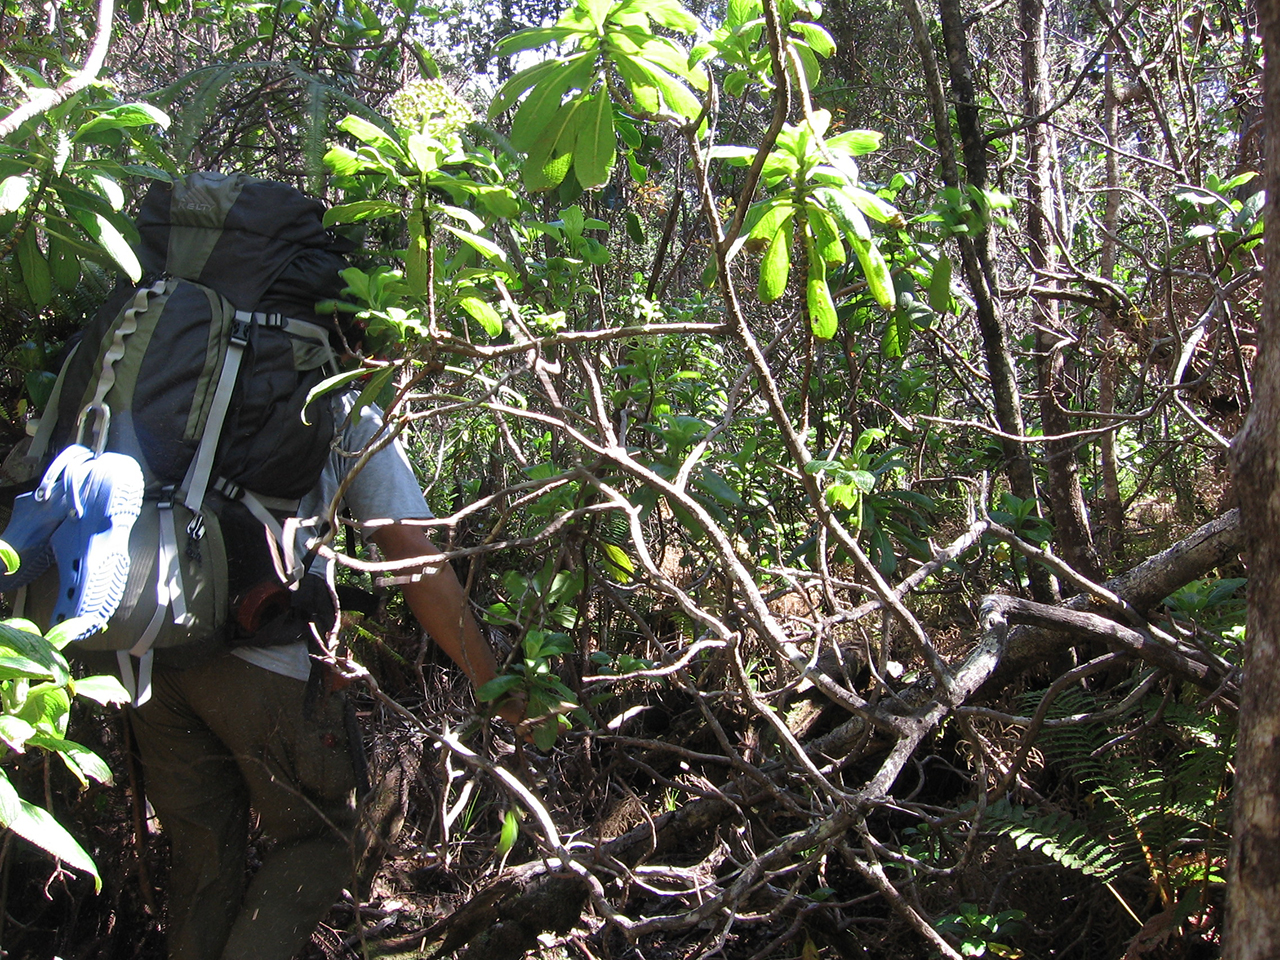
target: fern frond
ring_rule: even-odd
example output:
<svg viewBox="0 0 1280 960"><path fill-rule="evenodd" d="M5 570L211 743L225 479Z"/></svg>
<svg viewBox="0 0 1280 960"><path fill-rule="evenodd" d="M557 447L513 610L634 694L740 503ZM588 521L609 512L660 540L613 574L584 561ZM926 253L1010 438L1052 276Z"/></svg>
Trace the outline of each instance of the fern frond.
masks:
<svg viewBox="0 0 1280 960"><path fill-rule="evenodd" d="M1029 849L1043 854L1066 868L1109 882L1121 873L1128 863L1119 847L1092 835L1089 825L1059 810L1040 816L1028 808L1013 804L1004 799L986 808L987 828L993 833L1010 838L1018 849Z"/></svg>

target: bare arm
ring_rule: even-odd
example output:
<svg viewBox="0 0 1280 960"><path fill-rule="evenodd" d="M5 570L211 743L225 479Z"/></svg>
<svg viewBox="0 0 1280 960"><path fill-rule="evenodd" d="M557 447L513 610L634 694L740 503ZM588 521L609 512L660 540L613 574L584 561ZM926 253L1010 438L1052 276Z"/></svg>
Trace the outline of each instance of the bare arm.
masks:
<svg viewBox="0 0 1280 960"><path fill-rule="evenodd" d="M402 586L405 597L415 617L437 644L466 674L477 690L497 675L497 664L493 652L470 611L465 593L452 568L447 563L427 570L421 579ZM396 523L379 529L371 535L374 542L390 560L437 556L441 554L422 527ZM508 697L498 705L497 713L514 726L524 719L523 704Z"/></svg>

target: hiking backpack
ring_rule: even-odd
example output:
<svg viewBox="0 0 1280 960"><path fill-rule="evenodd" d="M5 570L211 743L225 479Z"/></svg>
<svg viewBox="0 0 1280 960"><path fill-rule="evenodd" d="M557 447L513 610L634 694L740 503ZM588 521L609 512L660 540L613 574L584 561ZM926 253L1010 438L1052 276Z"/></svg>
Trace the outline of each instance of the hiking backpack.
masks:
<svg viewBox="0 0 1280 960"><path fill-rule="evenodd" d="M42 465L60 451L124 454L138 461L144 483L141 509L128 536L128 572L121 601L103 628L77 639L82 650L117 650L127 686L135 686L129 655L139 659L134 699L145 699L154 649L173 649L176 658L238 643L265 645L302 639L301 625L334 612L314 609L328 601L328 589L300 589L306 558L289 543L281 520L296 513L298 499L314 487L329 455L335 427L327 399L305 406L311 389L336 370L334 320L317 315L316 304L340 296L348 246L323 227L323 205L287 185L236 174L197 173L175 183L154 183L136 218L143 283L113 298L90 324L62 368L27 457ZM49 616L60 586L52 571L32 584L26 604L29 617Z"/></svg>

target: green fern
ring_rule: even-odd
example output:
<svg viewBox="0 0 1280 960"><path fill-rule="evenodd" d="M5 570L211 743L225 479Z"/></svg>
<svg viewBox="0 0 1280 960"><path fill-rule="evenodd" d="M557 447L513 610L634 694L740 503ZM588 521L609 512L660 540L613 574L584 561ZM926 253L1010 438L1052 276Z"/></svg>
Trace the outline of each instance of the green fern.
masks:
<svg viewBox="0 0 1280 960"><path fill-rule="evenodd" d="M1006 798L986 808L986 824L995 834L1009 837L1018 849L1028 849L1041 853L1065 867L1106 882L1113 880L1128 865L1125 859L1111 843L1094 837L1088 824L1060 811L1039 815L1028 808L1012 804Z"/></svg>
<svg viewBox="0 0 1280 960"><path fill-rule="evenodd" d="M1055 727L1045 732L1040 741L1048 765L1089 793L1090 814L1082 821L1061 812L1037 815L1010 805L992 805L993 831L1011 837L1019 847L1037 850L1068 867L1108 882L1130 869L1145 873L1165 901L1173 899L1176 890L1194 883L1219 879L1229 839L1224 828L1230 805L1225 785L1234 737L1234 719L1222 713L1195 708L1153 694L1140 702L1129 720ZM1053 718L1099 711L1109 705L1106 697L1075 689L1064 694L1049 712ZM1117 738L1125 727L1132 727L1129 737Z"/></svg>

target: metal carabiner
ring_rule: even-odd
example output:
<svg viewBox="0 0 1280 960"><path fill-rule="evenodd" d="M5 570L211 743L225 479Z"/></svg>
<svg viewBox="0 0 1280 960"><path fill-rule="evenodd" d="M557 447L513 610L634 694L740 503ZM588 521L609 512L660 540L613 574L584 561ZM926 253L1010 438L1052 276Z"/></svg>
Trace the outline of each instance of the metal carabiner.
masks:
<svg viewBox="0 0 1280 960"><path fill-rule="evenodd" d="M91 449L96 457L104 452L109 432L111 414L108 405L104 402L96 404L89 404L81 412L77 420L76 435L76 443ZM96 414L94 421L90 426L95 438L92 446L85 441L85 428L88 423L91 413Z"/></svg>

